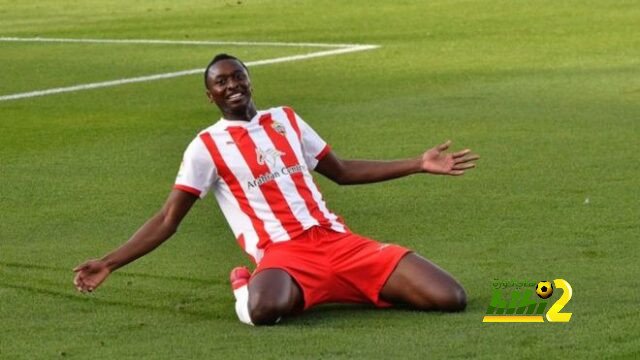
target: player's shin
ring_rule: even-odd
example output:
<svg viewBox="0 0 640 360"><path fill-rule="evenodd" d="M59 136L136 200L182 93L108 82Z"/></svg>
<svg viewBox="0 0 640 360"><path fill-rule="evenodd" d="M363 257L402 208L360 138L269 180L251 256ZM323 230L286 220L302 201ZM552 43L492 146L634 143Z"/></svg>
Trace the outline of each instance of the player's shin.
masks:
<svg viewBox="0 0 640 360"><path fill-rule="evenodd" d="M236 299L235 308L238 317L241 322L251 325L254 325L251 320L249 313L248 303L249 297L248 291L248 287L249 286L245 285L233 290L233 292Z"/></svg>

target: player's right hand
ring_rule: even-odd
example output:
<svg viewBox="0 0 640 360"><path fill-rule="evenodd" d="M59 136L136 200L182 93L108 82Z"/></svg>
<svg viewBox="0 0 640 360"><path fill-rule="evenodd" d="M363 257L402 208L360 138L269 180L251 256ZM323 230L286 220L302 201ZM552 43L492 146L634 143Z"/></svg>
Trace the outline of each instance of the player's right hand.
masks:
<svg viewBox="0 0 640 360"><path fill-rule="evenodd" d="M109 275L111 271L103 260L90 260L72 269L76 274L74 280L74 284L77 290L83 292L91 292L97 288Z"/></svg>
<svg viewBox="0 0 640 360"><path fill-rule="evenodd" d="M463 175L465 171L475 167L475 161L479 159L478 155L472 153L471 150L467 149L453 153L447 153L446 150L451 146L451 140L446 141L446 142L428 150L422 155L421 164L422 171L433 174L458 176Z"/></svg>

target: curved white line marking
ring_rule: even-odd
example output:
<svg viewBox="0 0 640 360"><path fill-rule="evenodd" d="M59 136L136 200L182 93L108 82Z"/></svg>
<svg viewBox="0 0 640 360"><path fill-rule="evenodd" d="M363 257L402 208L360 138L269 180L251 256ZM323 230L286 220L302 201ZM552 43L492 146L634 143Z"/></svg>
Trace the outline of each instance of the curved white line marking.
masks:
<svg viewBox="0 0 640 360"><path fill-rule="evenodd" d="M313 47L337 47L337 49L312 52L305 54L288 56L254 61L245 63L248 67L303 60L313 58L322 57L375 49L380 47L376 45L355 45L333 44L293 43L274 43L234 42L200 41L147 40L139 39L124 40L106 39L64 39L42 38L14 38L0 37L0 41L61 42L104 43L167 44L208 45L227 45L250 46L260 45L269 46L290 46ZM70 86L0 96L0 101L14 100L70 92L122 85L125 84L159 80L195 74L204 72L203 68L194 69L129 78Z"/></svg>

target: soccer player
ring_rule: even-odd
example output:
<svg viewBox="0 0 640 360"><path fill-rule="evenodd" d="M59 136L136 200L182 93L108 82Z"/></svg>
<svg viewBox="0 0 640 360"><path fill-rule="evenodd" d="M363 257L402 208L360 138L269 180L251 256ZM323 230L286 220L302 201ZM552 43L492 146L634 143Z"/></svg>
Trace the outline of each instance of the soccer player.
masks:
<svg viewBox="0 0 640 360"><path fill-rule="evenodd" d="M319 135L290 108L281 106L258 112L252 99L252 90L248 69L238 58L220 53L209 64L204 74L207 97L221 110L223 118L198 134L186 149L174 187L162 209L150 219L123 245L100 259L90 260L76 267L74 283L79 292L92 292L115 270L150 252L170 237L196 201L212 190L239 244L257 266L253 273L242 267L233 269L230 277L236 302L235 309L241 322L258 325L274 324L283 316L297 313L318 304L329 302L367 303L382 307L404 304L420 310L459 311L466 307L466 295L461 285L449 274L428 260L401 246L381 243L352 233L338 216L328 209L312 177L312 169L341 185L377 182L419 173L427 173L457 176L474 167L478 157L468 149L453 153L446 152L450 145L448 141L414 158L392 161L345 160L335 154Z"/></svg>

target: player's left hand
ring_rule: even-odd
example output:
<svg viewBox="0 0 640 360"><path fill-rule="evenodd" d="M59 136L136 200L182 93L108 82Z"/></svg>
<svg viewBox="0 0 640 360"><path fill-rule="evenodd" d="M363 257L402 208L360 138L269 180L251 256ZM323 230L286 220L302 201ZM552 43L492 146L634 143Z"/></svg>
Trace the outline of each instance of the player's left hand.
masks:
<svg viewBox="0 0 640 360"><path fill-rule="evenodd" d="M74 284L77 290L84 293L93 291L109 276L111 272L106 263L101 260L89 260L73 269L76 274L74 278Z"/></svg>
<svg viewBox="0 0 640 360"><path fill-rule="evenodd" d="M451 146L451 141L447 140L446 142L426 151L422 156L422 160L421 165L422 171L434 174L458 176L464 174L466 170L476 167L474 161L479 159L478 155L472 153L470 149L466 149L455 153L444 153Z"/></svg>

